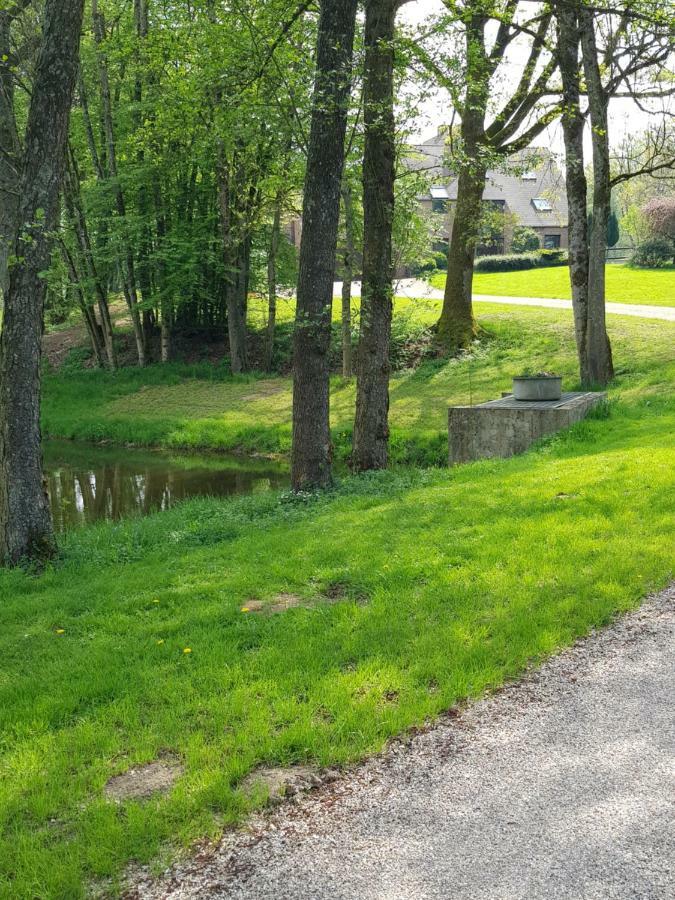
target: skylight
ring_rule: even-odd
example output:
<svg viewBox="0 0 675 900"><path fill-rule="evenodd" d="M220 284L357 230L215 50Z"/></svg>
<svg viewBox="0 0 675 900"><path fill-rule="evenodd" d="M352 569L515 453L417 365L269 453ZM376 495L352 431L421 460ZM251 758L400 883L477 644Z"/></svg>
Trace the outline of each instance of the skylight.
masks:
<svg viewBox="0 0 675 900"><path fill-rule="evenodd" d="M521 177L523 181L536 181L537 177L536 173L532 171L524 172Z"/></svg>
<svg viewBox="0 0 675 900"><path fill-rule="evenodd" d="M534 207L538 212L548 212L553 210L553 207L550 201L546 198L536 197L531 200Z"/></svg>
<svg viewBox="0 0 675 900"><path fill-rule="evenodd" d="M430 189L432 199L449 199L447 188L444 186L432 186Z"/></svg>

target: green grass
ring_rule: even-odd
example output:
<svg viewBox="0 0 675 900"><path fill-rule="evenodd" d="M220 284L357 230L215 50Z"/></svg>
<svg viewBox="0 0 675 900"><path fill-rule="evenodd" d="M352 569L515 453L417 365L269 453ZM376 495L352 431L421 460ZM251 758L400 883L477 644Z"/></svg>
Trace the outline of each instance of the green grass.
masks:
<svg viewBox="0 0 675 900"><path fill-rule="evenodd" d="M65 536L59 561L42 574L0 571L0 898L81 897L101 888L114 895L129 861L158 864L196 840L240 821L262 797L248 798L238 786L257 765L344 765L382 748L388 738L508 679L639 601L640 596L672 579L675 478L673 325L616 317L611 323L619 374L608 409L512 460L479 462L451 470L406 468L343 481L335 491L315 498L267 494L227 501L196 500L151 517L76 529ZM48 376L46 421L162 443L211 440L215 444L235 434L286 435L289 385L284 379L230 378L221 368L176 366L108 375ZM481 320L492 335L471 361L434 362L394 382L392 410L398 435L428 434L443 446L446 402L472 396L494 396L518 367L548 363L574 379L574 355L568 319L553 311L491 307ZM145 801L107 801L102 790L110 777L168 752L181 760L185 772L168 794ZM241 612L249 600L271 601L280 592L297 593L310 605L275 615ZM335 429L350 421L353 387L334 383Z"/></svg>
<svg viewBox="0 0 675 900"><path fill-rule="evenodd" d="M290 450L291 381L284 377L231 377L223 367L175 365L124 370L113 375L102 372L47 376L44 380L45 398L42 423L46 434L59 437L184 448L205 448L285 454ZM470 356L457 360L432 360L415 370L396 374L391 383L392 452L395 463L440 464L445 458L447 405L484 401L509 388L511 376L528 367L559 371L570 389L578 382L570 312L526 309L483 304L476 306L487 337ZM609 323L617 369L626 374L654 369L672 357L673 325L667 323L613 316ZM337 377L332 379L331 418L337 457L348 455L355 396L354 382ZM430 323L437 317L438 304L398 301L399 314ZM624 389L620 378L616 390Z"/></svg>
<svg viewBox="0 0 675 900"><path fill-rule="evenodd" d="M268 494L230 502L194 501L148 519L77 529L66 538L60 563L39 577L17 571L0 573L0 896L79 898L104 879L112 893L127 862L166 859L166 851L241 820L253 803L237 788L243 776L259 764L344 764L381 749L387 738L501 682L624 610L672 577L675 406L666 393L675 376L673 364L666 371L638 374L609 418L590 419L519 458L466 465L454 470L398 471L345 481L333 495L296 501ZM104 798L103 787L110 776L169 752L179 757L186 771L169 794L145 802L127 801L118 806ZM240 611L251 597L265 601L290 590L317 605L270 616ZM324 599L338 583L345 595L338 603Z"/></svg>
<svg viewBox="0 0 675 900"><path fill-rule="evenodd" d="M611 264L606 267L606 299L611 302L667 306L675 306L675 267L656 270L633 269L622 264ZM495 296L516 296L571 299L568 268L564 266L502 273L475 273L473 285L474 293ZM438 273L431 278L433 286L442 290L445 285L445 273Z"/></svg>

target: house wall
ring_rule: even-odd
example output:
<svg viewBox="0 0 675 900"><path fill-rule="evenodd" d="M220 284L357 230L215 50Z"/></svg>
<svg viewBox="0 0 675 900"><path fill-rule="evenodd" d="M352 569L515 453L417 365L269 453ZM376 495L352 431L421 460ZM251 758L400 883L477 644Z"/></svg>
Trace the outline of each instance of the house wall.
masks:
<svg viewBox="0 0 675 900"><path fill-rule="evenodd" d="M541 227L534 227L533 230L537 233L542 247L544 246L544 239L546 235L560 235L560 249L568 249L569 245L568 240L568 230L567 226L543 226Z"/></svg>

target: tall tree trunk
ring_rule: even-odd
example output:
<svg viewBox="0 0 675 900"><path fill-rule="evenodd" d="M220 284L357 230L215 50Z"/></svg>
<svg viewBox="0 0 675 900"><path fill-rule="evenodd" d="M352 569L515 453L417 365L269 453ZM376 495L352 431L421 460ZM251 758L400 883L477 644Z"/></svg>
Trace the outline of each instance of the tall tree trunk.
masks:
<svg viewBox="0 0 675 900"><path fill-rule="evenodd" d="M108 301L107 291L96 265L81 197L79 175L73 153L68 151L68 163L66 167L63 192L68 213L71 218L88 278L93 287L101 321L101 328L108 366L111 370L116 370L117 361L112 323Z"/></svg>
<svg viewBox="0 0 675 900"><path fill-rule="evenodd" d="M80 36L83 13L83 0L46 0L41 41L26 128L25 149L22 157L19 225L15 247L17 263L11 270L9 287L5 301L2 333L0 337L0 560L13 565L24 558L43 559L51 555L55 547L49 506L43 483L40 422L40 357L46 284L41 275L48 266L50 255L49 235L57 225L59 195L67 140L70 108L77 74Z"/></svg>
<svg viewBox="0 0 675 900"><path fill-rule="evenodd" d="M467 85L461 125L462 151L459 166L457 193L448 256L448 269L442 311L437 326L437 342L442 349L452 353L469 346L477 333L472 304L472 289L475 253L479 235L483 193L485 188L486 169L484 158L486 141L485 126L489 88L488 64L485 47L485 18L481 15L473 15L464 27L467 49Z"/></svg>
<svg viewBox="0 0 675 900"><path fill-rule="evenodd" d="M341 332L342 354L342 373L344 378L351 378L353 374L352 349L352 320L351 313L352 283L354 275L355 247L354 211L352 190L347 180L343 178L342 191L345 231L345 243L343 257L343 278L341 296Z"/></svg>
<svg viewBox="0 0 675 900"><path fill-rule="evenodd" d="M332 453L329 420L329 361L332 303L341 183L344 160L344 146L350 87L357 0L322 0L317 37L316 67L303 203L303 228L301 241L294 341L292 484L294 490L328 486L332 481Z"/></svg>
<svg viewBox="0 0 675 900"><path fill-rule="evenodd" d="M280 236L282 196L279 191L275 200L267 263L268 314L266 336L264 367L267 372L271 371L274 346L276 322L277 262L277 258Z"/></svg>
<svg viewBox="0 0 675 900"><path fill-rule="evenodd" d="M103 368L106 362L102 331L97 321L92 307L88 304L81 285L82 281L72 254L64 241L60 239L61 254L68 271L70 283L77 299L98 367Z"/></svg>
<svg viewBox="0 0 675 900"><path fill-rule="evenodd" d="M246 299L242 297L242 277L246 281L246 275L242 275L241 267L246 264L245 248L242 248L241 227L241 211L238 207L241 198L232 194L239 187L233 184L233 176L232 167L226 157L222 142L218 141L218 162L217 171L219 218L223 250L223 257L225 272L225 298L227 313L231 372L235 374L246 372L248 368L246 321L244 304Z"/></svg>
<svg viewBox="0 0 675 900"><path fill-rule="evenodd" d="M11 26L13 18L9 11L0 10L0 299L6 295L9 284L8 258L15 239L19 206L20 158L20 148L14 109L14 79L11 44Z"/></svg>
<svg viewBox="0 0 675 900"><path fill-rule="evenodd" d="M105 25L103 17L99 11L97 0L92 0L92 12L94 39L97 48L101 103L101 111L107 157L108 173L111 179L116 208L122 231L123 257L123 283L125 298L130 314L136 344L139 367L146 364L145 336L138 301L134 257L126 225L126 205L118 174L116 150L107 60L103 47L105 40Z"/></svg>
<svg viewBox="0 0 675 900"><path fill-rule="evenodd" d="M579 30L576 12L573 7L565 3L556 3L558 58L562 82L564 104L562 118L562 126L565 146L566 188L568 212L569 269L577 351L581 382L586 384L591 382L587 354L588 292L588 274L589 264L587 222L587 184L584 165L583 139L585 120L580 108Z"/></svg>
<svg viewBox="0 0 675 900"><path fill-rule="evenodd" d="M605 301L605 275L607 236L607 228L611 210L610 168L608 126L608 109L609 97L603 87L595 37L593 13L582 5L579 14L580 34L583 65L587 89L590 115L593 156L593 224L589 238L588 294L586 348L588 379L591 384L606 386L613 377L613 368L611 347L606 328Z"/></svg>
<svg viewBox="0 0 675 900"><path fill-rule="evenodd" d="M363 172L364 235L360 330L357 361L357 390L352 459L354 470L361 471L386 467L388 459L388 425L390 364L389 355L393 297L392 238L395 168L394 97L394 26L398 0L369 0L366 4L365 35L364 117L365 137Z"/></svg>

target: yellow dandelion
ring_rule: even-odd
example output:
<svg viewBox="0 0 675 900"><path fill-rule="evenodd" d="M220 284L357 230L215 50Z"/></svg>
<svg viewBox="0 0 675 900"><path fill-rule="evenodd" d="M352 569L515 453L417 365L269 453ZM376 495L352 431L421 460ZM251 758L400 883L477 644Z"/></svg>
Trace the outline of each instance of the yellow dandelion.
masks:
<svg viewBox="0 0 675 900"><path fill-rule="evenodd" d="M191 648L187 647L183 649L183 653L185 654L189 654L192 652Z"/></svg>
<svg viewBox="0 0 675 900"><path fill-rule="evenodd" d="M164 639L159 639L155 642L159 645L162 645L164 643Z"/></svg>
<svg viewBox="0 0 675 900"><path fill-rule="evenodd" d="M250 611L250 609L248 606L244 606L242 607L241 608L241 612L245 613Z"/></svg>
<svg viewBox="0 0 675 900"><path fill-rule="evenodd" d="M158 604L160 603L160 600L156 598L154 600L153 598L153 603Z"/></svg>
<svg viewBox="0 0 675 900"><path fill-rule="evenodd" d="M57 628L55 633L59 635L65 633L65 629L61 628L58 629Z"/></svg>

